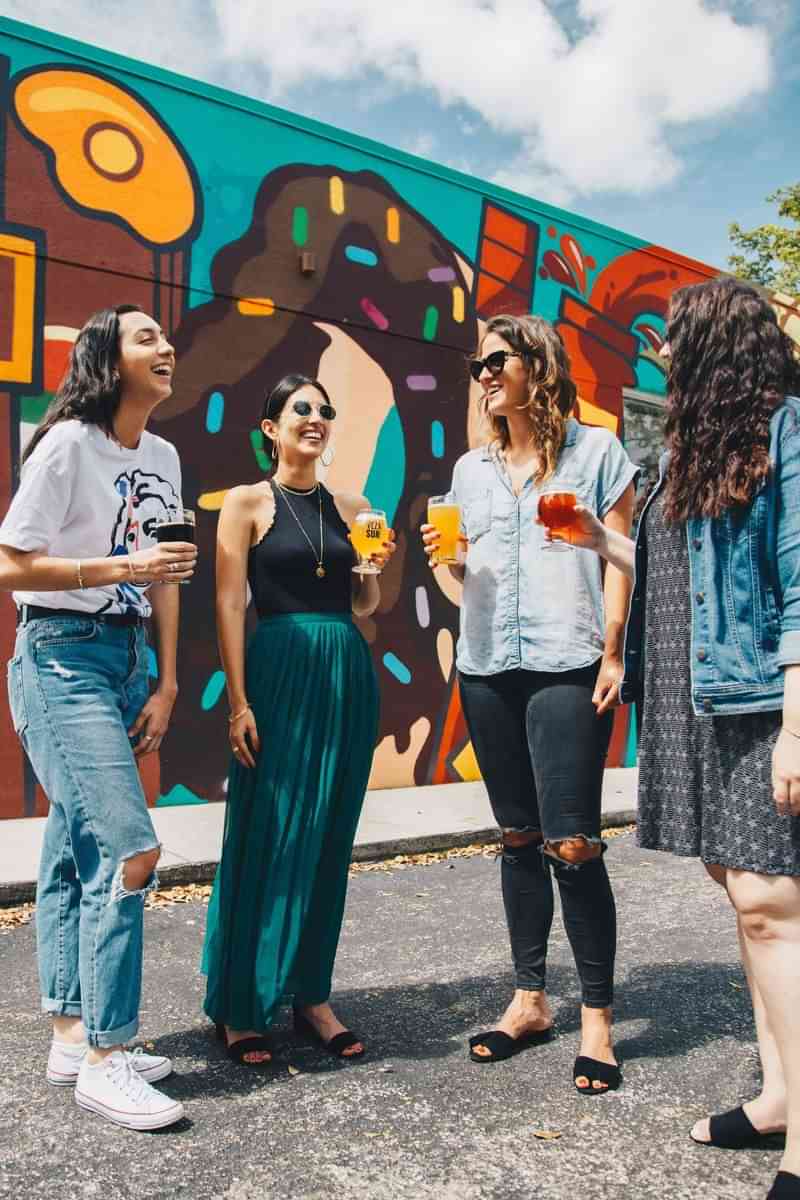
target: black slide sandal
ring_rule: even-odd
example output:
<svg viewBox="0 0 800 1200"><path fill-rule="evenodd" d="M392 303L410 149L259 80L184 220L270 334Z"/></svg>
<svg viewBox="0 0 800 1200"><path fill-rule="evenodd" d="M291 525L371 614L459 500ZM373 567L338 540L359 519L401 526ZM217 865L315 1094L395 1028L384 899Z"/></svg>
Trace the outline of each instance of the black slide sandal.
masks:
<svg viewBox="0 0 800 1200"><path fill-rule="evenodd" d="M218 1040L222 1041L225 1047L227 1056L234 1062L249 1068L266 1066L271 1064L274 1054L273 1042L270 1036L266 1034L255 1035L238 1040L228 1045L227 1036L224 1024L215 1024L215 1030ZM253 1062L246 1061L244 1056L256 1052L266 1052L270 1054L270 1059Z"/></svg>
<svg viewBox="0 0 800 1200"><path fill-rule="evenodd" d="M295 1032L299 1035L304 1036L318 1044L333 1056L345 1061L360 1059L366 1053L364 1048L357 1053L348 1055L344 1054L345 1050L354 1045L363 1044L360 1037L350 1030L346 1030L336 1035L328 1041L324 1040L310 1020L298 1008L293 1008L293 1020Z"/></svg>
<svg viewBox="0 0 800 1200"><path fill-rule="evenodd" d="M772 1186L767 1196L767 1200L798 1200L800 1196L800 1176L786 1171L780 1170L777 1174Z"/></svg>
<svg viewBox="0 0 800 1200"><path fill-rule="evenodd" d="M587 1056L578 1055L575 1060L573 1074L573 1081L577 1091L583 1095L590 1095L594 1096L603 1095L620 1087L622 1080L622 1075L620 1066L602 1062ZM589 1079L589 1086L579 1086L576 1081L581 1077ZM606 1084L601 1088L596 1088L592 1086L594 1080Z"/></svg>
<svg viewBox="0 0 800 1200"><path fill-rule="evenodd" d="M550 1042L553 1037L553 1025L545 1029L522 1035L516 1039L500 1030L491 1030L474 1036L469 1039L471 1061L481 1064L507 1060L525 1049ZM480 1055L475 1052L476 1045L483 1045L490 1051L490 1055Z"/></svg>
<svg viewBox="0 0 800 1200"><path fill-rule="evenodd" d="M768 1147L785 1142L785 1134L780 1131L761 1133L751 1123L742 1106L711 1117L709 1123L709 1139L705 1141L693 1138L695 1144L726 1149L734 1149Z"/></svg>

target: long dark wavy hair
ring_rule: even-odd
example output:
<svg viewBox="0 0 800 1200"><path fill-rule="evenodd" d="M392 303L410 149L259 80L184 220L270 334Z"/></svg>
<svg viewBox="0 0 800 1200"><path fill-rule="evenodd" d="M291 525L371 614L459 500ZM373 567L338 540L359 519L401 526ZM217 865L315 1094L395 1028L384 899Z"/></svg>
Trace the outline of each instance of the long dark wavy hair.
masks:
<svg viewBox="0 0 800 1200"><path fill-rule="evenodd" d="M316 389L327 404L331 403L328 392L318 380L300 373L290 373L280 379L276 385L268 392L263 405L261 418L262 422L267 419L277 422L285 406L294 394L303 387L310 386ZM278 446L262 430L262 435L266 451L273 461L270 476L278 469Z"/></svg>
<svg viewBox="0 0 800 1200"><path fill-rule="evenodd" d="M729 277L677 289L670 299L666 333L670 354L667 384L668 395L665 434L670 457L665 480L664 515L667 522L684 522L691 517L718 517L731 508L749 505L769 474L769 426L772 415L788 393L800 390L800 369L791 339L780 329L773 309L756 289Z"/></svg>
<svg viewBox="0 0 800 1200"><path fill-rule="evenodd" d="M500 314L489 319L482 334L481 345L490 332L501 337L521 355L529 370L528 397L524 407L531 422L532 440L542 462L535 475L536 483L542 483L553 475L566 434L567 423L576 403L576 387L571 377L570 361L560 335L550 323L535 315L514 315ZM490 415L484 399L483 411L496 446L505 451L509 441L508 423L504 417Z"/></svg>
<svg viewBox="0 0 800 1200"><path fill-rule="evenodd" d="M113 435L113 422L121 400L121 389L117 366L119 355L119 318L127 313L144 311L137 305L123 304L94 312L79 331L74 343L66 372L51 403L25 449L22 460L26 461L36 446L57 422L76 418L85 424L96 424L109 435Z"/></svg>

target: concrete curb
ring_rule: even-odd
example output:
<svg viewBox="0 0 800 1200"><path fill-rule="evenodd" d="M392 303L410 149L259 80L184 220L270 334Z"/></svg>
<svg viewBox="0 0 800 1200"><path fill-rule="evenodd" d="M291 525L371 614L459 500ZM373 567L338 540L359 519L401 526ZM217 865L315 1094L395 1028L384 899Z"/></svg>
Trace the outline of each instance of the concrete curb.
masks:
<svg viewBox="0 0 800 1200"><path fill-rule="evenodd" d="M355 863L378 862L397 856L446 850L476 844L490 844L499 840L499 831L495 826L484 829L414 836L354 845L351 862ZM160 887L212 882L216 871L217 860L177 863L158 869ZM0 883L0 908L30 902L35 899L36 883L28 881ZM603 814L601 821L602 829L613 828L636 823L636 810L628 809Z"/></svg>

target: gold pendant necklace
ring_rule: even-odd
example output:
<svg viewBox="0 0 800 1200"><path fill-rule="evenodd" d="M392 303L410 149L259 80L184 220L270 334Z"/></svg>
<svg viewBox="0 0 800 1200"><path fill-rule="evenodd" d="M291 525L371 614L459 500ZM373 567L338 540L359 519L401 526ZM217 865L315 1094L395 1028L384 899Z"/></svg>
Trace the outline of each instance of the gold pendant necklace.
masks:
<svg viewBox="0 0 800 1200"><path fill-rule="evenodd" d="M317 577L321 579L325 577L326 573L324 565L324 534L322 512L322 504L320 484L317 483L315 489L318 495L319 511L320 551L318 555L308 534L301 523L290 502L286 493L293 490L288 488L274 480L290 512L307 542L317 563L315 573ZM299 495L307 495L311 493L293 491L292 494Z"/></svg>

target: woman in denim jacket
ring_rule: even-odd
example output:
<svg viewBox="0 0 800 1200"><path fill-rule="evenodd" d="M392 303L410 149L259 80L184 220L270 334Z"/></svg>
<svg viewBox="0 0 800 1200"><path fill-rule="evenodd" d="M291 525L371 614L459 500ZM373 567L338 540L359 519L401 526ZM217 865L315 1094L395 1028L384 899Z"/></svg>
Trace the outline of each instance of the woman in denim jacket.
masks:
<svg viewBox="0 0 800 1200"><path fill-rule="evenodd" d="M542 490L574 491L614 531L629 532L636 469L612 432L580 425L572 416L576 393L563 343L551 325L537 317L496 316L490 320L471 372L483 389L481 405L492 434L488 444L465 454L455 465L452 489L460 508L468 546L465 565L449 568L463 583L457 662L462 703L473 746L503 838L502 887L515 970L516 992L498 1027L471 1038L471 1059L479 1064L496 1061L550 1035L552 1016L545 991L545 963L553 910L552 874L558 882L565 924L582 984L582 1041L573 1077L578 1090L595 1096L619 1085L620 1077L610 1034L616 928L615 908L600 837L601 784L622 667L622 634L630 587L625 575L611 567L602 580L599 560L579 548L548 548L535 515ZM425 524L422 535L429 554L437 546L437 532Z"/></svg>
<svg viewBox="0 0 800 1200"><path fill-rule="evenodd" d="M696 1142L728 1148L764 1144L767 1136L786 1129L786 1150L770 1198L800 1197L800 684L800 400L786 393L800 389L800 374L789 338L779 329L772 309L754 289L727 278L682 289L673 294L667 321L669 355L667 446L656 486L643 509L636 544L600 526L591 513L581 510L582 543L636 576L625 646L624 700L643 701L639 794L639 842L644 847L700 857L712 878L724 886L736 912L741 952L753 1003L763 1074L761 1094L741 1107L696 1123L691 1134Z"/></svg>

